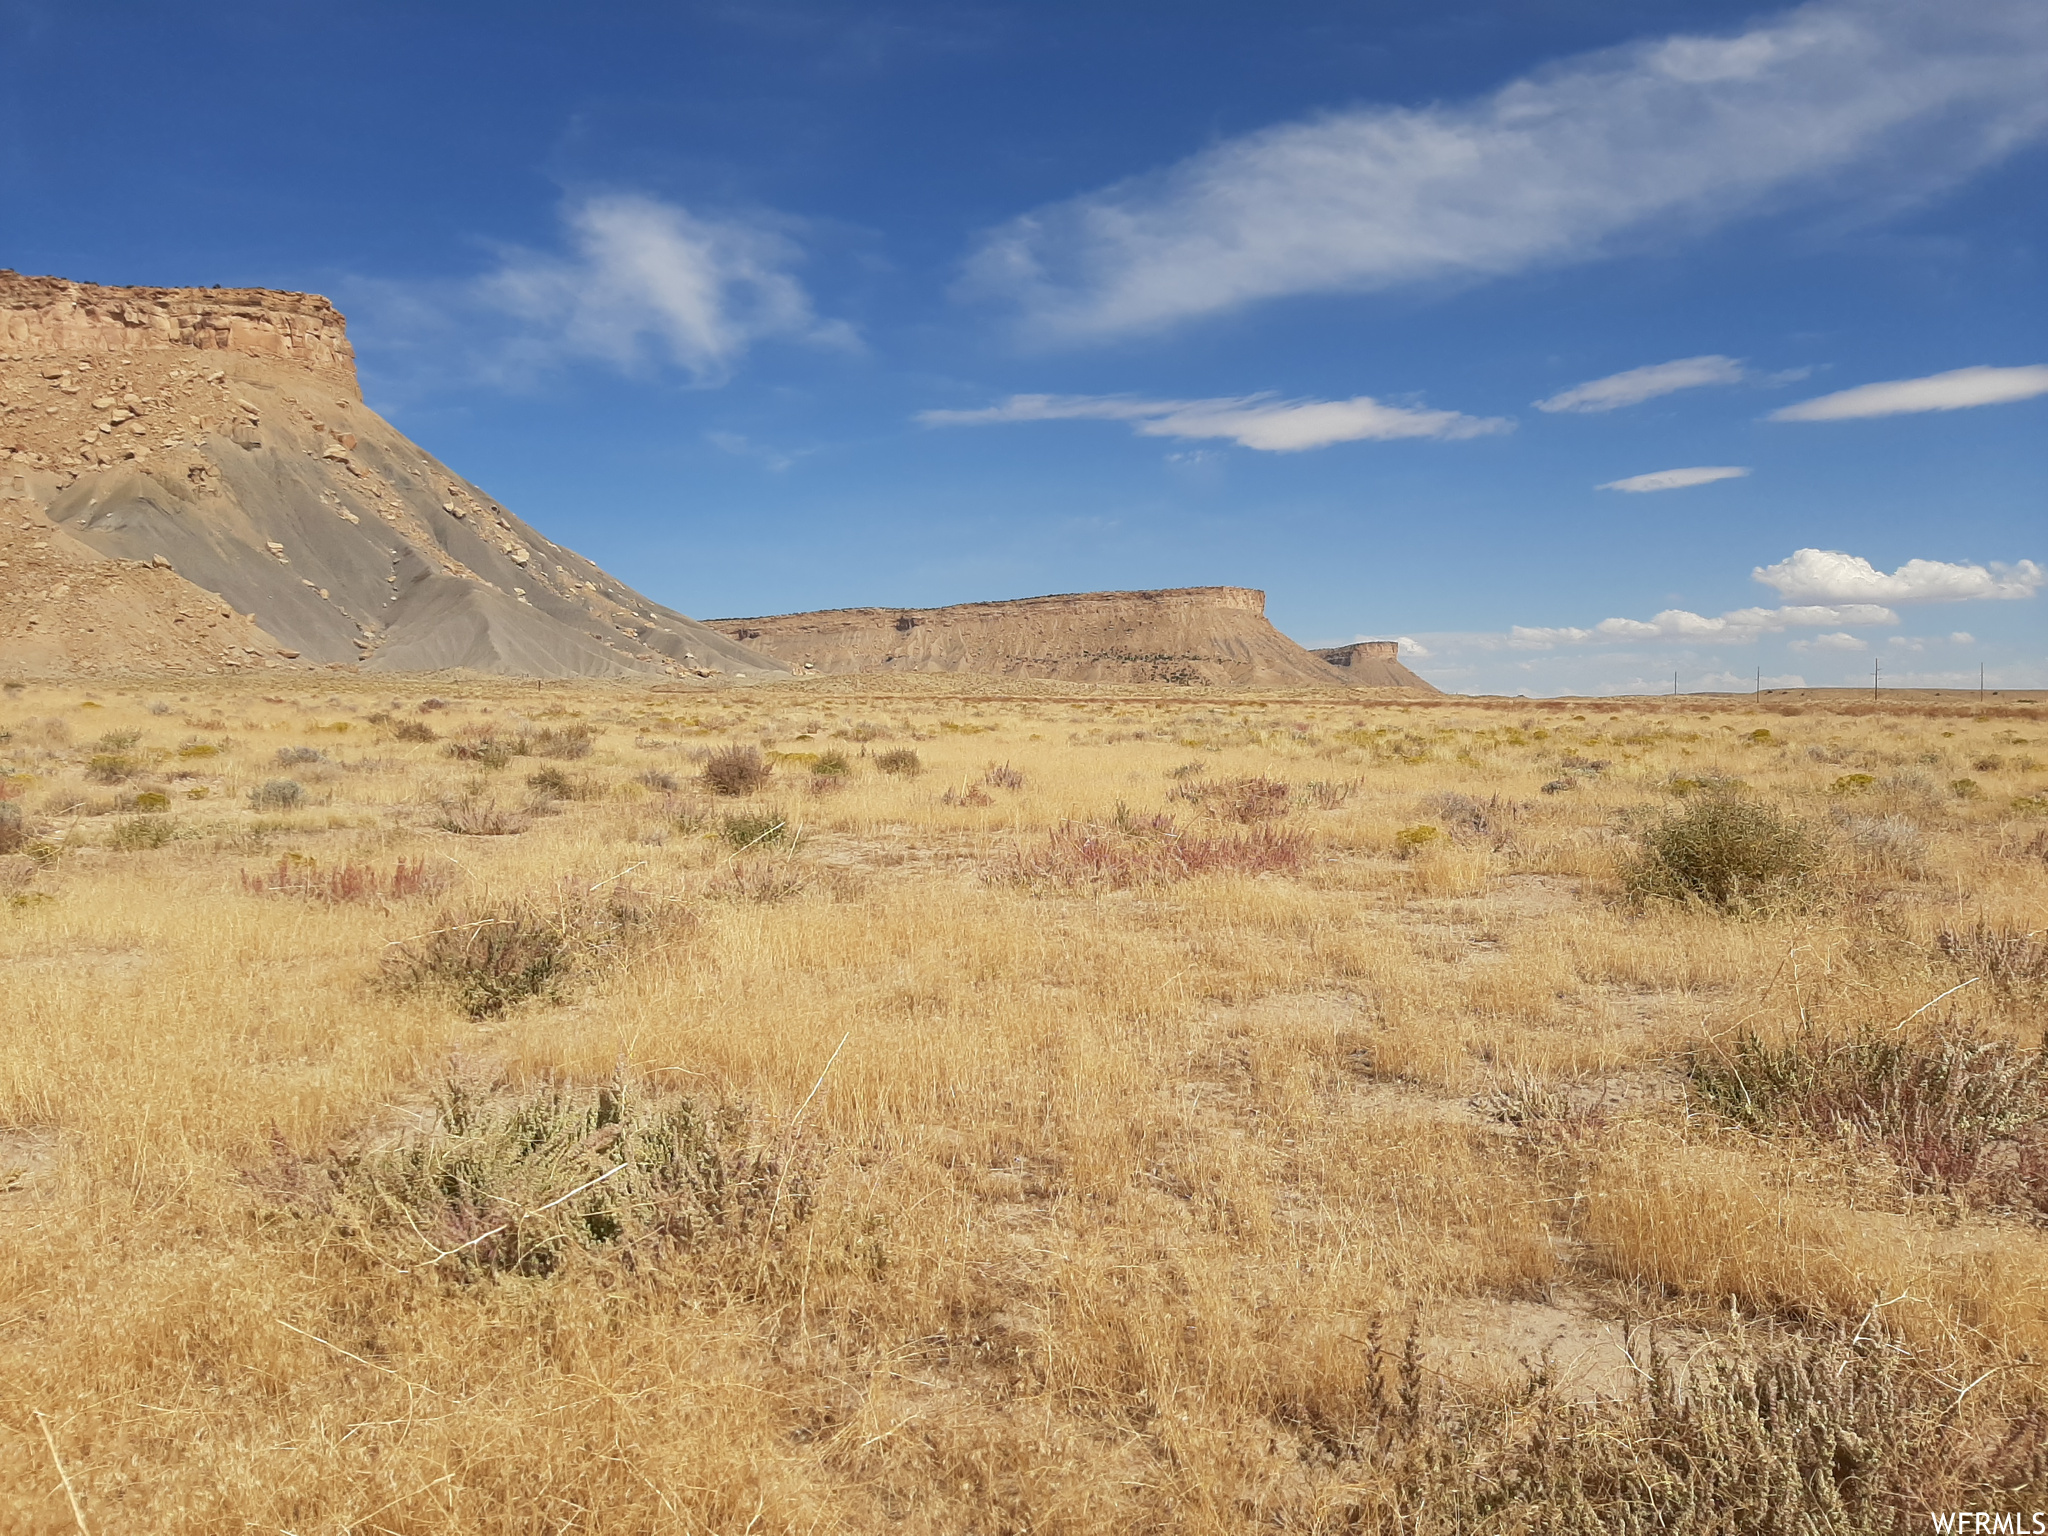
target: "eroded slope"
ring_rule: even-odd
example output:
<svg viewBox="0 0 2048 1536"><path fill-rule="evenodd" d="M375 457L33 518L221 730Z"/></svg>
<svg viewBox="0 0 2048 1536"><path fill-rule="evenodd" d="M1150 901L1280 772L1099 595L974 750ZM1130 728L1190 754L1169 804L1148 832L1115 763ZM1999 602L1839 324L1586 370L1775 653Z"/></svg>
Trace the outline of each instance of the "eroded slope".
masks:
<svg viewBox="0 0 2048 1536"><path fill-rule="evenodd" d="M254 290L110 288L0 272L0 661L44 671L360 664L376 670L470 669L530 676L780 676L780 664L642 595L534 530L363 405L342 317L323 297ZM233 628L191 643L188 630L202 610Z"/></svg>

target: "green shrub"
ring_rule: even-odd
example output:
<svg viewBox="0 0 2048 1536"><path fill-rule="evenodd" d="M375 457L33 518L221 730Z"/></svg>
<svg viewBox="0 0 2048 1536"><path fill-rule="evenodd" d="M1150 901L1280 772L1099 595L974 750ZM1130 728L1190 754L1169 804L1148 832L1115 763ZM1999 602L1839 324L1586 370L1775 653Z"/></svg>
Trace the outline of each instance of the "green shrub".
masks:
<svg viewBox="0 0 2048 1536"><path fill-rule="evenodd" d="M250 792L250 801L253 808L260 811L290 810L299 807L305 799L303 786L296 781L287 779L268 780Z"/></svg>
<svg viewBox="0 0 2048 1536"><path fill-rule="evenodd" d="M851 774L851 765L845 753L836 749L830 749L817 755L810 765L810 774L820 777L832 777L845 776Z"/></svg>
<svg viewBox="0 0 2048 1536"><path fill-rule="evenodd" d="M792 840L793 833L785 817L779 812L728 815L721 820L720 837L735 848L766 846Z"/></svg>
<svg viewBox="0 0 2048 1536"><path fill-rule="evenodd" d="M397 946L386 958L385 975L401 990L445 994L473 1019L499 1014L515 1003L554 996L574 967L567 927L545 908L514 906L477 916L467 909L444 913L437 920L437 930L424 938Z"/></svg>
<svg viewBox="0 0 2048 1536"><path fill-rule="evenodd" d="M24 850L30 842L30 836L19 806L9 801L0 801L0 854L11 854Z"/></svg>
<svg viewBox="0 0 2048 1536"><path fill-rule="evenodd" d="M84 776L94 782L108 784L123 782L144 771L145 765L139 758L123 752L96 752L89 757Z"/></svg>
<svg viewBox="0 0 2048 1536"><path fill-rule="evenodd" d="M908 777L915 777L923 772L924 766L918 753L911 748L897 748L878 753L874 759L877 769L886 774Z"/></svg>
<svg viewBox="0 0 2048 1536"><path fill-rule="evenodd" d="M1862 793L1872 788L1877 782L1876 775L1858 772L1840 776L1829 786L1829 794L1844 795Z"/></svg>
<svg viewBox="0 0 2048 1536"><path fill-rule="evenodd" d="M426 722L417 720L395 720L390 725L390 734L394 740L413 742L431 742L439 739L437 734Z"/></svg>
<svg viewBox="0 0 2048 1536"><path fill-rule="evenodd" d="M136 810L147 812L166 810L170 803L169 796L159 791L146 791L135 795L133 804Z"/></svg>
<svg viewBox="0 0 2048 1536"><path fill-rule="evenodd" d="M160 848L172 841L177 833L176 823L167 817L146 815L123 820L113 827L109 840L110 846L119 851L137 851Z"/></svg>
<svg viewBox="0 0 2048 1536"><path fill-rule="evenodd" d="M1432 825L1423 824L1400 829L1395 835L1396 852L1403 857L1407 857L1434 845L1441 837L1440 829Z"/></svg>
<svg viewBox="0 0 2048 1536"><path fill-rule="evenodd" d="M1789 899L1808 885L1820 871L1826 845L1822 835L1754 800L1730 794L1715 794L1691 799L1684 809L1640 833L1641 851L1624 869L1624 885L1634 898L1699 902L1726 913Z"/></svg>
<svg viewBox="0 0 2048 1536"><path fill-rule="evenodd" d="M763 787L772 773L772 766L757 747L734 745L714 751L707 760L702 771L702 780L715 795L734 797L749 795Z"/></svg>
<svg viewBox="0 0 2048 1536"><path fill-rule="evenodd" d="M526 778L526 785L541 798L563 800L589 800L597 797L601 788L589 778L574 778L559 768L549 767L537 771Z"/></svg>

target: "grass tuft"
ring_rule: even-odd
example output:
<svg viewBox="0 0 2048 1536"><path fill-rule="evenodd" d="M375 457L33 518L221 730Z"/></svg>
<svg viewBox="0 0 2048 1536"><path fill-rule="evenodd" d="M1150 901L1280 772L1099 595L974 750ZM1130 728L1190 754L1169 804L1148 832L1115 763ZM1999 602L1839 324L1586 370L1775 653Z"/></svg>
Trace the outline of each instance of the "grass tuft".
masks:
<svg viewBox="0 0 2048 1536"><path fill-rule="evenodd" d="M1626 889L1637 900L1659 899L1702 904L1724 913L1738 913L1779 905L1802 894L1819 873L1826 847L1822 835L1748 797L1712 792L1689 799L1684 809L1640 833L1640 854L1623 870Z"/></svg>
<svg viewBox="0 0 2048 1536"><path fill-rule="evenodd" d="M718 749L706 760L702 773L703 782L714 795L739 797L753 794L765 786L772 773L772 766L757 747L736 745Z"/></svg>
<svg viewBox="0 0 2048 1536"><path fill-rule="evenodd" d="M325 1217L384 1265L471 1281L499 1276L542 1278L593 1260L634 1272L668 1266L714 1248L744 1242L748 1253L785 1238L808 1219L813 1209L817 1158L800 1139L768 1146L748 1112L733 1104L701 1105L688 1097L614 1083L588 1091L550 1085L515 1098L450 1081L436 1097L433 1124L392 1146L314 1161L295 1158L282 1146L251 1181L301 1217Z"/></svg>
<svg viewBox="0 0 2048 1536"><path fill-rule="evenodd" d="M1972 1190L1990 1200L2048 1209L2048 1155L2020 1134L2048 1123L2048 1052L1962 1034L1908 1035L1893 1027L1839 1039L1808 1028L1774 1043L1747 1031L1724 1044L1694 1046L1683 1059L1690 1090L1701 1105L1760 1134L1794 1133L1823 1138L1852 1137L1883 1147L1919 1192L1951 1194Z"/></svg>
<svg viewBox="0 0 2048 1536"><path fill-rule="evenodd" d="M252 808L259 811L271 811L295 809L304 803L305 794L303 786L293 779L273 779L265 782L250 791L249 797Z"/></svg>
<svg viewBox="0 0 2048 1536"><path fill-rule="evenodd" d="M564 880L551 896L528 896L498 901L476 898L444 909L429 931L390 943L381 966L385 982L396 991L444 997L473 1018L493 1016L526 1001L557 1001L572 976L612 969L652 946L680 936L695 925L694 915L677 903L617 883L594 892Z"/></svg>
<svg viewBox="0 0 2048 1536"><path fill-rule="evenodd" d="M1204 814L1220 820L1238 824L1250 824L1282 818L1289 812L1290 788L1286 783L1266 777L1254 775L1227 779L1184 782L1168 793L1168 800L1193 804Z"/></svg>

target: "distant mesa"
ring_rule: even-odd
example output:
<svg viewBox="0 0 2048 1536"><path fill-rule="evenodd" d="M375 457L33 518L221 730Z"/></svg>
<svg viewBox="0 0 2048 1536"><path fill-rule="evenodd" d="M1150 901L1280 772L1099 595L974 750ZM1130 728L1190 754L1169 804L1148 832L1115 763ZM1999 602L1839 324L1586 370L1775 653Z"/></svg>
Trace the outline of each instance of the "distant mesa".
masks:
<svg viewBox="0 0 2048 1536"><path fill-rule="evenodd" d="M765 652L796 672L810 676L907 672L949 672L1100 683L1284 687L1345 685L1435 690L1398 663L1393 642L1371 642L1387 651L1364 667L1308 651L1277 631L1265 617L1263 591L1220 586L1058 595L927 608L854 608L762 617L707 620L710 627L733 641Z"/></svg>
<svg viewBox="0 0 2048 1536"><path fill-rule="evenodd" d="M1399 659L1399 642L1390 640L1375 640L1316 650L1311 653L1333 667L1340 669L1354 686L1411 688L1434 692L1440 691L1406 667Z"/></svg>
<svg viewBox="0 0 2048 1536"><path fill-rule="evenodd" d="M536 531L363 406L344 319L324 297L262 290L107 287L0 271L0 664L30 672L230 672L339 663L379 671L468 670L533 677L783 677L781 664L649 599Z"/></svg>

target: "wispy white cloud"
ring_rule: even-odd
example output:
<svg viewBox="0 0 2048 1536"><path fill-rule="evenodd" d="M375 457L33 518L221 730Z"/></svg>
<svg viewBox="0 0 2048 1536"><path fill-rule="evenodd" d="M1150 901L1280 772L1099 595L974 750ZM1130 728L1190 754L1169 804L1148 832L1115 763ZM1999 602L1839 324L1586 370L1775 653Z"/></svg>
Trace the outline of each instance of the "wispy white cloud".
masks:
<svg viewBox="0 0 2048 1536"><path fill-rule="evenodd" d="M704 434L706 441L722 452L738 457L758 461L772 473L784 472L802 459L820 450L814 447L791 450L777 449L755 441L744 434L723 430L711 430Z"/></svg>
<svg viewBox="0 0 2048 1536"><path fill-rule="evenodd" d="M1603 484L1595 488L1634 493L1662 491L1689 487L1750 475L1749 468L1732 466L1700 466L1639 474Z"/></svg>
<svg viewBox="0 0 2048 1536"><path fill-rule="evenodd" d="M1169 168L1034 211L991 232L970 261L965 288L1019 303L1037 335L1072 340L1140 330L1292 293L1378 290L1418 281L1481 278L1598 256L1645 232L1702 227L1798 198L1900 197L1950 185L2048 129L2048 100L2038 85L2048 54L2048 11L2035 0L1985 0L1935 7L1920 0L1816 0L1733 36L1673 36L1588 55L1539 71L1479 100L1411 109L1362 106L1226 140Z"/></svg>
<svg viewBox="0 0 2048 1536"><path fill-rule="evenodd" d="M1753 579L1778 591L1786 599L1832 602L1912 603L2026 599L2034 596L2048 580L2048 571L2030 559L2010 565L1993 562L1989 566L1913 559L1887 575L1864 558L1837 551L1803 548L1781 562L1752 571Z"/></svg>
<svg viewBox="0 0 2048 1536"><path fill-rule="evenodd" d="M1917 413L1946 411L2013 402L2048 394L2048 365L2008 367L1969 367L1914 379L1867 384L1791 405L1772 413L1770 420L1794 422L1831 421Z"/></svg>
<svg viewBox="0 0 2048 1536"><path fill-rule="evenodd" d="M568 256L508 249L499 268L477 284L484 301L524 321L528 332L513 348L516 361L531 366L565 356L593 357L627 368L643 365L652 357L677 364L705 382L721 379L752 344L771 336L835 345L852 344L853 332L841 323L820 321L802 284L792 273L802 254L786 233L766 222L699 217L684 208L645 196L619 195L587 199L567 210Z"/></svg>
<svg viewBox="0 0 2048 1536"><path fill-rule="evenodd" d="M1513 422L1504 418L1479 418L1452 411L1388 405L1368 396L1332 401L1283 399L1266 394L1193 400L1148 400L1127 396L1015 395L999 405L971 410L927 410L915 418L926 426L978 425L1016 422L1087 419L1129 422L1139 435L1185 439L1226 439L1252 449L1279 452L1301 451L1349 441L1423 438L1460 439L1512 430Z"/></svg>
<svg viewBox="0 0 2048 1536"><path fill-rule="evenodd" d="M1635 368L1580 384L1534 403L1543 412L1603 413L1688 388L1742 383L1748 375L1739 360L1719 355L1705 355Z"/></svg>

